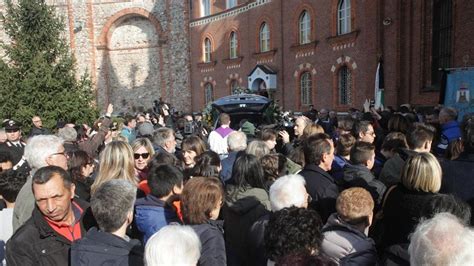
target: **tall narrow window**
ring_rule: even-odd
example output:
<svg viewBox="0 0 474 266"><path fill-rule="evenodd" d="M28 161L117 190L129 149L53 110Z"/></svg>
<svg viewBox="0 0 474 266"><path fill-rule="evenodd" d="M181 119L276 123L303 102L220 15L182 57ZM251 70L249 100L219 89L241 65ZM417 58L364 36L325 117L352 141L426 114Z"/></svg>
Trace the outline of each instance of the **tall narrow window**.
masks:
<svg viewBox="0 0 474 266"><path fill-rule="evenodd" d="M231 94L237 94L239 93L238 88L238 82L235 80L234 79L231 83Z"/></svg>
<svg viewBox="0 0 474 266"><path fill-rule="evenodd" d="M268 25L265 23L263 23L260 28L260 52L266 52L270 50L270 31Z"/></svg>
<svg viewBox="0 0 474 266"><path fill-rule="evenodd" d="M204 40L203 55L203 61L207 63L211 61L211 51L212 47L211 46L211 42L209 38L207 38Z"/></svg>
<svg viewBox="0 0 474 266"><path fill-rule="evenodd" d="M340 0L338 4L337 17L337 27L338 30L337 34L340 35L348 33L351 31L351 5L350 0Z"/></svg>
<svg viewBox="0 0 474 266"><path fill-rule="evenodd" d="M310 105L312 102L312 85L311 74L308 72L306 72L301 75L300 80L300 88L301 104L304 105Z"/></svg>
<svg viewBox="0 0 474 266"><path fill-rule="evenodd" d="M440 87L442 72L438 70L441 68L447 68L451 66L452 40L452 31L453 27L452 18L452 0L435 0L433 7L433 17L432 56L431 73L432 87L438 89Z"/></svg>
<svg viewBox="0 0 474 266"><path fill-rule="evenodd" d="M206 105L211 102L213 101L213 87L211 83L207 83L205 87L205 103Z"/></svg>
<svg viewBox="0 0 474 266"><path fill-rule="evenodd" d="M211 14L211 5L210 1L212 0L201 0L201 14L203 17L208 16Z"/></svg>
<svg viewBox="0 0 474 266"><path fill-rule="evenodd" d="M237 0L226 0L227 5L226 3L227 9L229 9L235 7L237 4Z"/></svg>
<svg viewBox="0 0 474 266"><path fill-rule="evenodd" d="M237 49L238 45L237 34L235 32L231 32L230 37L230 52L229 57L232 59L237 58Z"/></svg>
<svg viewBox="0 0 474 266"><path fill-rule="evenodd" d="M310 42L311 24L311 19L307 11L303 11L299 19L299 43L302 44L306 44Z"/></svg>
<svg viewBox="0 0 474 266"><path fill-rule="evenodd" d="M338 83L338 92L339 104L344 105L346 105L351 104L352 100L351 94L352 86L352 79L350 70L345 66L344 66L339 69Z"/></svg>

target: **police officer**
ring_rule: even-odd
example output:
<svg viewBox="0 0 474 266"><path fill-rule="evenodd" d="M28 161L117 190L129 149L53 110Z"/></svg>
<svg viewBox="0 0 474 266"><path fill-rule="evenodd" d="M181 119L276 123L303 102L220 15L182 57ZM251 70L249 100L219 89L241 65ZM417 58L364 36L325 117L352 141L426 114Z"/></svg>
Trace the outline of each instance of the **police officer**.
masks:
<svg viewBox="0 0 474 266"><path fill-rule="evenodd" d="M11 157L14 171L15 170L22 168L22 170L26 170L28 167L26 162L23 158L24 149L27 144L21 140L21 133L20 124L12 119L4 121L3 126L5 129L7 137L7 142L0 144L0 151L9 153Z"/></svg>

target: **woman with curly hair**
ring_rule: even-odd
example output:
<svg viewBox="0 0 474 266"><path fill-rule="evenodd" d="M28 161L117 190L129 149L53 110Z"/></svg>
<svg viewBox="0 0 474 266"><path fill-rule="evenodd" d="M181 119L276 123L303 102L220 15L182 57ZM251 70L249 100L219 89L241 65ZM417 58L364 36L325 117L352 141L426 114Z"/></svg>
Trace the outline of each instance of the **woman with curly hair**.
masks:
<svg viewBox="0 0 474 266"><path fill-rule="evenodd" d="M315 210L293 207L289 207L271 214L268 224L265 230L265 246L267 257L272 261L278 263L280 259L289 254L296 254L301 253L313 256L319 256L321 245L323 238L321 231L322 222L320 217Z"/></svg>
<svg viewBox="0 0 474 266"><path fill-rule="evenodd" d="M191 175L194 176L215 177L218 179L221 168L221 162L218 154L214 152L209 150L204 152L195 158L196 162L196 163L191 172Z"/></svg>

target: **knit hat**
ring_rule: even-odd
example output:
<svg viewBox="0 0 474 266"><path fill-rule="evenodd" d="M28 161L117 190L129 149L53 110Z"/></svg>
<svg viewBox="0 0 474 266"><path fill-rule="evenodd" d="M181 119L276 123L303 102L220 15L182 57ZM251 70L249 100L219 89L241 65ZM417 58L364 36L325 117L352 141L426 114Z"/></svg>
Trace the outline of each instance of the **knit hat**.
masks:
<svg viewBox="0 0 474 266"><path fill-rule="evenodd" d="M249 135L254 136L255 134L255 127L251 122L247 121L241 126L241 131L245 133L247 135Z"/></svg>

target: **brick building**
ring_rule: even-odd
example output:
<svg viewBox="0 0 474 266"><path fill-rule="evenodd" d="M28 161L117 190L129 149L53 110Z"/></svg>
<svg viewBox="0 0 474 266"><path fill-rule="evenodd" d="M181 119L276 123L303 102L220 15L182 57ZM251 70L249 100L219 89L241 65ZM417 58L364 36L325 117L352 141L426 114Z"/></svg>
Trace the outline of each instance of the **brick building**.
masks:
<svg viewBox="0 0 474 266"><path fill-rule="evenodd" d="M433 105L438 103L441 72L437 68L472 66L474 57L474 2L467 0L424 0L404 1L382 0L364 1L354 0L191 0L190 5L190 28L192 109L199 111L206 102L229 94L241 87L256 91L266 91L287 110L306 110L311 103L318 109L325 107L346 110L350 107L361 107L365 99L374 97L375 74L379 57L384 59L385 93L385 106L395 106L407 102L419 105Z"/></svg>
<svg viewBox="0 0 474 266"><path fill-rule="evenodd" d="M79 76L87 70L93 82L97 100L99 106L104 110L107 103L113 103L117 112L133 112L151 108L154 100L161 98L180 109L189 110L189 102L191 98L189 80L189 49L188 34L189 24L188 5L186 1L164 0L157 1L153 0L47 0L47 3L54 6L59 14L65 18L65 36L76 59ZM0 29L0 40L7 40L4 31ZM4 12L5 7L4 1L0 1L0 12Z"/></svg>

